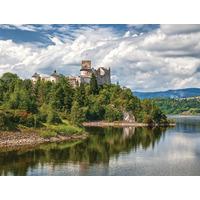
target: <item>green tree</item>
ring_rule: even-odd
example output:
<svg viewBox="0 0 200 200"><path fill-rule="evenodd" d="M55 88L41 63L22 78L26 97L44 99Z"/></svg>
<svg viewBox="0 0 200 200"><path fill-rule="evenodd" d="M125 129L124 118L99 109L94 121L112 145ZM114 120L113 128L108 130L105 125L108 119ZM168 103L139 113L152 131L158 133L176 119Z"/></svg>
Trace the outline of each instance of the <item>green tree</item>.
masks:
<svg viewBox="0 0 200 200"><path fill-rule="evenodd" d="M71 112L70 119L72 123L77 125L81 125L81 123L85 121L85 113L83 109L83 108L80 107L78 102L76 101L74 101L72 107Z"/></svg>
<svg viewBox="0 0 200 200"><path fill-rule="evenodd" d="M63 111L70 112L72 105L73 98L74 94L74 92L71 85L70 85L68 81L65 77L61 77L59 81L53 85L51 92L51 103L55 109L60 110L58 111Z"/></svg>
<svg viewBox="0 0 200 200"><path fill-rule="evenodd" d="M52 109L50 109L47 114L47 123L52 124L57 124L62 123L62 121L57 112Z"/></svg>
<svg viewBox="0 0 200 200"><path fill-rule="evenodd" d="M97 80L95 75L94 74L93 72L91 78L90 83L90 87L91 93L95 95L98 94L99 90Z"/></svg>
<svg viewBox="0 0 200 200"><path fill-rule="evenodd" d="M154 122L158 124L162 123L166 123L167 122L167 118L166 115L164 115L162 111L157 107L154 107L152 110L152 111L151 115L153 120L154 120Z"/></svg>
<svg viewBox="0 0 200 200"><path fill-rule="evenodd" d="M76 90L74 98L78 103L80 107L81 105L81 107L85 105L86 103L86 97L85 90L85 86L82 82L79 87L76 88Z"/></svg>
<svg viewBox="0 0 200 200"><path fill-rule="evenodd" d="M123 113L112 105L107 105L105 111L105 119L109 121L115 121L122 120L123 118Z"/></svg>

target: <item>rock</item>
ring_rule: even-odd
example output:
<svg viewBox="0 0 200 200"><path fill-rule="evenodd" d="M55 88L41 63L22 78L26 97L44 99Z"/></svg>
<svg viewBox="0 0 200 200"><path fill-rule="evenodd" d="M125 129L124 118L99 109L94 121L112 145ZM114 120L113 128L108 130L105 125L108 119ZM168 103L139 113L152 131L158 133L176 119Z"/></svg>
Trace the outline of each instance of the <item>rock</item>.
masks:
<svg viewBox="0 0 200 200"><path fill-rule="evenodd" d="M135 118L133 114L130 112L123 112L123 120L127 122L134 123L135 122Z"/></svg>

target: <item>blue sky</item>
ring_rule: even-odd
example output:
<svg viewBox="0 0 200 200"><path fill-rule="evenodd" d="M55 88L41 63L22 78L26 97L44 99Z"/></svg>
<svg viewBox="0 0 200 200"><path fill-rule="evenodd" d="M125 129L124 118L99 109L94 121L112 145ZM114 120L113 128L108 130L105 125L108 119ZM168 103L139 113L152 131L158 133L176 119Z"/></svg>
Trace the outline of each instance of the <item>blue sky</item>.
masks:
<svg viewBox="0 0 200 200"><path fill-rule="evenodd" d="M112 72L112 83L118 82L122 85L128 87L136 91L157 91L177 88L196 87L200 87L200 58L199 54L200 50L200 25L102 25L30 25L26 25L0 25L0 74L9 71L17 74L23 78L30 78L34 72L45 74L49 74L55 69L59 72L68 75L79 75L80 63L82 59L91 59L93 67L96 68L101 66L106 67L110 67Z"/></svg>

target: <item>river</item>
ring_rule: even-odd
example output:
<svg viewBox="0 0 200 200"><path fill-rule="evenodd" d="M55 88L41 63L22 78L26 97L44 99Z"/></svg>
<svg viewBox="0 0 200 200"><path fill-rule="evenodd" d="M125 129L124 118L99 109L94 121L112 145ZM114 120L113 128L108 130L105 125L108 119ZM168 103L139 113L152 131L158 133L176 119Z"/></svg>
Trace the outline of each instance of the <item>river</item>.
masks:
<svg viewBox="0 0 200 200"><path fill-rule="evenodd" d="M129 127L125 128L86 128L89 133L89 137L82 141L77 141L55 144L41 145L36 148L28 149L21 149L17 151L4 152L0 152L0 175L121 175L119 176L132 175L200 175L200 116L169 116L176 120L176 127L170 128L153 128L155 129Z"/></svg>

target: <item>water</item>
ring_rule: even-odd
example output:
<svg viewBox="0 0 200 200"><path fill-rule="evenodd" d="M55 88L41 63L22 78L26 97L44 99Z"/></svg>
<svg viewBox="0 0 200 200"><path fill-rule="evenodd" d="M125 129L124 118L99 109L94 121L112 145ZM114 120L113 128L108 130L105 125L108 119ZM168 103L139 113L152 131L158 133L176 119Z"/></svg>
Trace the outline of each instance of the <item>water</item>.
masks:
<svg viewBox="0 0 200 200"><path fill-rule="evenodd" d="M41 145L34 149L21 149L17 151L5 152L0 152L0 174L3 175L123 175L200 175L200 117L169 116L175 119L177 123L176 127L167 129L159 128L150 129L146 128L88 128L87 130L90 134L89 138L83 141L68 142L56 144Z"/></svg>

